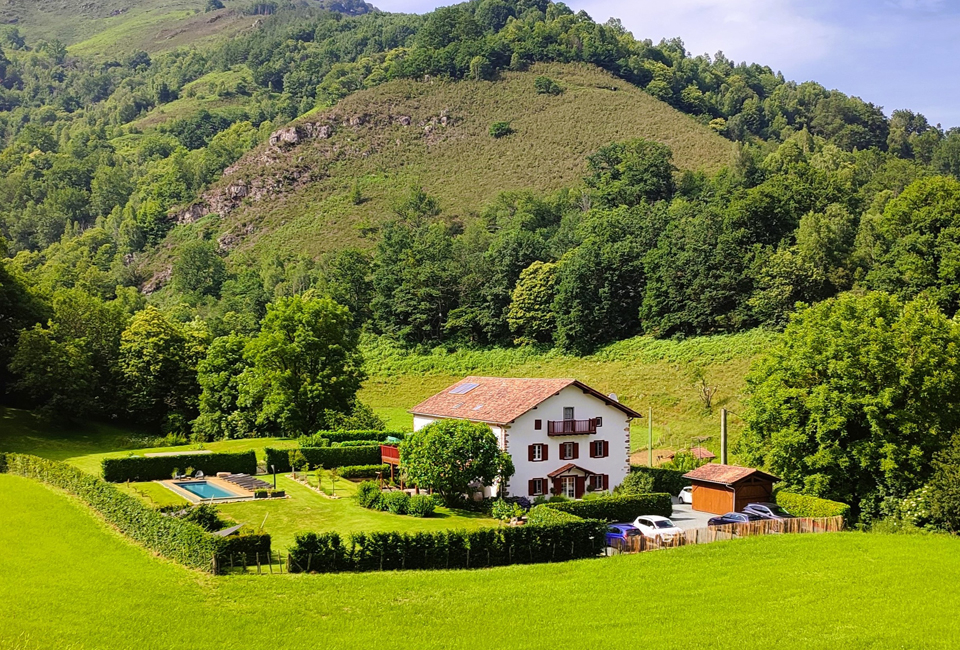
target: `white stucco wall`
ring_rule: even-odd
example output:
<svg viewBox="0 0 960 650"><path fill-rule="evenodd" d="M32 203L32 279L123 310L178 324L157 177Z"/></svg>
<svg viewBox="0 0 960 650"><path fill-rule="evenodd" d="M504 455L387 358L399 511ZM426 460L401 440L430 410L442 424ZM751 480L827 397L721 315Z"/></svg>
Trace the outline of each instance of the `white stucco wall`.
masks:
<svg viewBox="0 0 960 650"><path fill-rule="evenodd" d="M548 474L569 463L573 463L592 473L608 475L610 491L620 484L629 471L629 418L623 412L574 386L569 386L505 427L490 425L502 448L510 452L516 471L508 485L508 494L512 496L528 496L529 480L537 478L547 479ZM563 420L564 407L573 407L576 421L602 417L602 424L595 435L579 435L549 436L547 422ZM530 462L528 458L528 445L540 443L548 446L548 461ZM579 443L579 459L565 460L560 458L560 445L567 441ZM603 439L609 446L609 456L605 458L590 458L590 442ZM439 418L414 415L414 430L419 430ZM542 430L536 430L534 422L538 419L542 421ZM486 497L496 494L496 487L486 490Z"/></svg>

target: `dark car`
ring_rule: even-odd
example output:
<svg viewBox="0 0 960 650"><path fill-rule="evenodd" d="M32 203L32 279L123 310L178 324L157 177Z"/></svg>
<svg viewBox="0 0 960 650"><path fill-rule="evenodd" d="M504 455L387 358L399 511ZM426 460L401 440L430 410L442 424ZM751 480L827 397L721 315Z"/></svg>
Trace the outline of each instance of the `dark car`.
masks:
<svg viewBox="0 0 960 650"><path fill-rule="evenodd" d="M751 503L744 507L742 511L743 513L756 515L763 519L781 520L793 518L795 517L774 503Z"/></svg>
<svg viewBox="0 0 960 650"><path fill-rule="evenodd" d="M606 545L619 548L630 538L640 535L640 530L631 524L623 523L609 525L606 535Z"/></svg>
<svg viewBox="0 0 960 650"><path fill-rule="evenodd" d="M708 526L718 526L747 523L760 520L763 518L756 514L744 512L742 513L730 512L723 515L711 518L708 522Z"/></svg>

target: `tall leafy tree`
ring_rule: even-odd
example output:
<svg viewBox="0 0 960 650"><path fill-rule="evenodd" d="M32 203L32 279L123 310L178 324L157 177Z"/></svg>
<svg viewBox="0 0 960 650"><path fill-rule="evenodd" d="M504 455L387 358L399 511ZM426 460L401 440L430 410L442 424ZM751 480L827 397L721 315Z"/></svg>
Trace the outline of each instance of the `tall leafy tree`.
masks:
<svg viewBox="0 0 960 650"><path fill-rule="evenodd" d="M790 485L816 496L847 502L870 516L876 516L885 497L903 498L927 482L932 472L930 458L947 444L960 425L960 405L955 398L960 390L960 325L946 317L929 298L904 304L888 294L876 292L860 296L847 294L809 308L794 317L775 346L747 377L748 405L745 416L748 427L738 443L738 454L748 464L767 467Z"/></svg>
<svg viewBox="0 0 960 650"><path fill-rule="evenodd" d="M595 190L601 203L608 207L633 206L645 201L670 200L675 190L673 175L675 168L672 163L672 151L665 145L643 139L607 145L587 159L590 175L585 179L588 186Z"/></svg>
<svg viewBox="0 0 960 650"><path fill-rule="evenodd" d="M252 368L244 373L240 402L245 405L260 404L257 425L265 430L293 437L312 434L324 428L335 414L350 413L353 409L357 392L365 376L362 366L362 356L358 348L359 336L348 309L325 297L317 297L309 293L281 299L269 306L260 332L247 346L246 357Z"/></svg>
<svg viewBox="0 0 960 650"><path fill-rule="evenodd" d="M239 334L229 334L215 339L208 349L206 355L199 363L197 369L197 379L200 390L199 403L199 415L192 425L195 436L202 440L216 440L256 436L257 404L241 403L241 390L246 373L251 371L252 365L245 355L250 339Z"/></svg>

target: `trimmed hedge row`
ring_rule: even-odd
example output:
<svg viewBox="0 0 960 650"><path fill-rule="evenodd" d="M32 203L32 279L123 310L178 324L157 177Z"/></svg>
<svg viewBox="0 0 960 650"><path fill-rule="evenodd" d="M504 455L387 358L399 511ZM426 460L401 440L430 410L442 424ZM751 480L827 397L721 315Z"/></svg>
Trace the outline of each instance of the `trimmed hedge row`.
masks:
<svg viewBox="0 0 960 650"><path fill-rule="evenodd" d="M402 440L406 434L402 432L381 431L371 430L358 430L348 431L341 430L339 431L319 431L311 436L304 436L300 440L306 443L305 446L313 446L310 441L316 438L320 438L328 440L332 443L338 443L346 441L358 441L385 442L387 438L392 437Z"/></svg>
<svg viewBox="0 0 960 650"><path fill-rule="evenodd" d="M299 449L311 467L322 466L326 468L381 464L382 460L379 444L360 447L308 447ZM289 460L289 453L297 449L281 449L265 448L267 471L272 472L274 467L278 473L288 472L292 470Z"/></svg>
<svg viewBox="0 0 960 650"><path fill-rule="evenodd" d="M672 503L670 495L665 493L653 493L644 495L630 496L619 496L615 495L580 501L552 502L543 505L560 511L569 513L585 519L595 519L610 522L632 522L637 516L652 515L658 515L668 517L672 515Z"/></svg>
<svg viewBox="0 0 960 650"><path fill-rule="evenodd" d="M491 528L469 532L456 530L414 533L379 532L354 534L344 539L337 533L299 533L288 554L288 570L292 573L328 573L344 571L366 571L482 568L505 565L556 562L600 556L605 543L606 523L594 520L580 520L552 525Z"/></svg>
<svg viewBox="0 0 960 650"><path fill-rule="evenodd" d="M652 490L657 493L664 492L676 497L684 487L691 485L690 480L683 477L685 472L676 470L633 465L630 472L637 473L643 473L653 476L653 481Z"/></svg>
<svg viewBox="0 0 960 650"><path fill-rule="evenodd" d="M778 491L776 495L776 503L795 516L816 518L825 517L842 516L847 524L851 524L851 507L843 503L795 493L784 491Z"/></svg>
<svg viewBox="0 0 960 650"><path fill-rule="evenodd" d="M262 564L267 562L271 552L271 538L269 534L258 534L254 533L222 538L221 548L218 554L223 564L229 563L231 556L236 563L238 556L245 556L247 564L254 564L259 560Z"/></svg>
<svg viewBox="0 0 960 650"><path fill-rule="evenodd" d="M144 481L170 479L175 468L184 471L188 466L207 475L214 475L218 472L243 473L253 475L257 474L257 460L254 450L242 452L231 452L200 454L186 454L174 456L135 456L120 458L107 458L102 461L103 478L109 482Z"/></svg>
<svg viewBox="0 0 960 650"><path fill-rule="evenodd" d="M59 488L81 499L127 536L159 554L192 568L210 570L212 558L221 550L223 539L209 533L196 524L167 516L149 507L136 497L125 493L115 486L67 464L22 454L7 454L6 472L33 479Z"/></svg>
<svg viewBox="0 0 960 650"><path fill-rule="evenodd" d="M338 468L339 476L346 479L361 478L376 478L378 473L387 476L389 475L389 465L385 464L378 464L374 465L343 466Z"/></svg>

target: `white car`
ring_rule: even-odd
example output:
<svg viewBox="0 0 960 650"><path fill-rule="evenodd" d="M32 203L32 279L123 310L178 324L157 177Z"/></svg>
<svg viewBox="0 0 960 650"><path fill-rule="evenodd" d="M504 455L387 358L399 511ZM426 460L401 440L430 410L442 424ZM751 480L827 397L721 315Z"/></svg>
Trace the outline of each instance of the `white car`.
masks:
<svg viewBox="0 0 960 650"><path fill-rule="evenodd" d="M678 498L681 504L692 504L693 500L692 493L692 486L687 486L682 489L678 495Z"/></svg>
<svg viewBox="0 0 960 650"><path fill-rule="evenodd" d="M633 524L641 533L645 537L652 539L658 538L664 541L670 541L675 537L683 534L683 530L675 525L669 518L653 515L648 516L642 516L635 519Z"/></svg>

